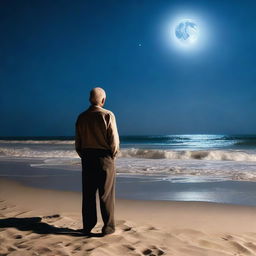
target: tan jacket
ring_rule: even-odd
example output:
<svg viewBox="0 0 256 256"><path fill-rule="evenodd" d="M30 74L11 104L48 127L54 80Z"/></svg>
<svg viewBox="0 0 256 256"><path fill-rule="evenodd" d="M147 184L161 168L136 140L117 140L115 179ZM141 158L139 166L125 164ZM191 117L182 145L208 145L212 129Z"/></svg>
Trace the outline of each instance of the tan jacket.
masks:
<svg viewBox="0 0 256 256"><path fill-rule="evenodd" d="M77 153L81 158L81 153L83 149L93 148L94 149L102 149L109 150L114 158L119 150L119 137L114 114L110 111L98 106L94 106L92 105L85 111L79 115L76 124L76 130L75 145Z"/></svg>

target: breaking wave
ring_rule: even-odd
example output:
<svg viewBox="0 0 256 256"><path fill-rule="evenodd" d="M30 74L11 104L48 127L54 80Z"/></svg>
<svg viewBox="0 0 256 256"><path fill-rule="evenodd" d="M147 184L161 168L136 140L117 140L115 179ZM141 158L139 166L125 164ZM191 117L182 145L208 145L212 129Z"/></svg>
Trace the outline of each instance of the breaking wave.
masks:
<svg viewBox="0 0 256 256"><path fill-rule="evenodd" d="M250 153L241 151L229 150L223 151L225 150L211 150L205 151L207 150L191 151L188 150L184 151L158 150L154 150L140 149L132 148L130 149L125 149L120 152L120 157L134 157L138 158L159 159L175 159L188 160L193 159L202 160L206 160L229 161L256 161L256 153Z"/></svg>
<svg viewBox="0 0 256 256"><path fill-rule="evenodd" d="M225 150L185 150L181 151L169 150L158 150L148 149L130 148L128 149L122 149L119 154L119 157L126 158L133 158L156 159L162 159L185 160L195 160L230 161L256 161L256 151L247 151ZM32 157L41 158L79 158L74 150L61 150L57 149L53 150L47 149L44 150L40 148L33 148L26 147L22 148L4 147L0 147L0 156L21 157L34 158Z"/></svg>

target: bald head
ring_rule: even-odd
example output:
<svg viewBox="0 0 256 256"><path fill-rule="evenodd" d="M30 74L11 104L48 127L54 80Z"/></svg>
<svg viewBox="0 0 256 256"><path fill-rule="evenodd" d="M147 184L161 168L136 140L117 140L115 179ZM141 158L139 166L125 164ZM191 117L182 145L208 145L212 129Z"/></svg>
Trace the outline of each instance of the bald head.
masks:
<svg viewBox="0 0 256 256"><path fill-rule="evenodd" d="M106 97L106 93L105 92L102 88L98 87L94 88L93 88L90 93L90 101L92 105L96 105L103 106L105 102Z"/></svg>

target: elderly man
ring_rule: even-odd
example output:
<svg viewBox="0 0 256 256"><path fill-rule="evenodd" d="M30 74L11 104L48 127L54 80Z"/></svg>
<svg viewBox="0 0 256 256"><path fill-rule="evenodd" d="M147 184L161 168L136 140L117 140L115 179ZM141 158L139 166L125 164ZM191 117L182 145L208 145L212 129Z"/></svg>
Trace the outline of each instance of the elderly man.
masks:
<svg viewBox="0 0 256 256"><path fill-rule="evenodd" d="M119 137L114 114L110 111L103 108L106 98L106 92L101 88L98 87L91 90L90 95L90 99L91 106L84 112L79 115L76 124L76 133L75 144L76 150L82 161L82 180L83 194L82 205L83 227L83 233L89 234L97 222L96 201L96 193L98 189L101 213L104 224L102 231L104 235L113 233L115 230L114 214L115 194L115 172L114 161L119 149Z"/></svg>

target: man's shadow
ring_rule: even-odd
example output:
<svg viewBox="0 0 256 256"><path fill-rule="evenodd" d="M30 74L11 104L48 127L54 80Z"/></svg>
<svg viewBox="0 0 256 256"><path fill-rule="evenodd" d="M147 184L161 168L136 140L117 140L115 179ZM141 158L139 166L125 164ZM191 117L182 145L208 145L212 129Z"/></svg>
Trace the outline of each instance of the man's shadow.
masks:
<svg viewBox="0 0 256 256"><path fill-rule="evenodd" d="M12 218L0 219L0 228L8 228L12 227L17 229L21 231L31 231L38 234L45 234L66 235L75 236L92 237L101 237L104 235L96 233L84 234L79 230L73 230L75 229L57 227L40 221L43 219L40 217L29 217L27 218ZM45 218L52 218L52 216L48 216Z"/></svg>

